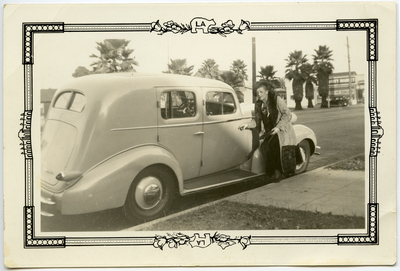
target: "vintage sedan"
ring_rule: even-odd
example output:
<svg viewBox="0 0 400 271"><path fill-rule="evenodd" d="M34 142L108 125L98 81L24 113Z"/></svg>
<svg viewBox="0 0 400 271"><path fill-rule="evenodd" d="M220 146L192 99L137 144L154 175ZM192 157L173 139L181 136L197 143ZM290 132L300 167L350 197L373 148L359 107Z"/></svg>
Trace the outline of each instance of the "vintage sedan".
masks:
<svg viewBox="0 0 400 271"><path fill-rule="evenodd" d="M347 96L343 96L343 95L341 96L334 96L330 98L330 106L348 106L349 104L349 97Z"/></svg>
<svg viewBox="0 0 400 271"><path fill-rule="evenodd" d="M120 207L124 207L127 218L135 220L149 220L163 215L178 194L185 195L230 184L263 175L265 162L260 152L256 150L250 159L246 158L252 148L252 131L239 131L237 126L251 119L251 110L254 105L247 106L247 110L242 110L234 90L226 84L220 81L187 76L162 74L154 75L132 73L118 74L92 75L75 79L56 92L52 101L42 136L41 149L41 215L52 216L56 213L66 215L87 213ZM297 173L304 172L317 145L316 136L310 129L302 125L293 125L304 163L298 166Z"/></svg>

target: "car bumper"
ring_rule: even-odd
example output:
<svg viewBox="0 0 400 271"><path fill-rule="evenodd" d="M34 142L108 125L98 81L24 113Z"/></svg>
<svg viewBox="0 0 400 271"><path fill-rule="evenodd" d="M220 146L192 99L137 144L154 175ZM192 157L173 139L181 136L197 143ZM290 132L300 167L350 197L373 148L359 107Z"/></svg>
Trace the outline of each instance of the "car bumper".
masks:
<svg viewBox="0 0 400 271"><path fill-rule="evenodd" d="M46 190L42 188L41 193L41 207L40 211L42 216L48 217L52 217L56 215L60 214L61 206L61 200L62 193L60 194L56 194Z"/></svg>

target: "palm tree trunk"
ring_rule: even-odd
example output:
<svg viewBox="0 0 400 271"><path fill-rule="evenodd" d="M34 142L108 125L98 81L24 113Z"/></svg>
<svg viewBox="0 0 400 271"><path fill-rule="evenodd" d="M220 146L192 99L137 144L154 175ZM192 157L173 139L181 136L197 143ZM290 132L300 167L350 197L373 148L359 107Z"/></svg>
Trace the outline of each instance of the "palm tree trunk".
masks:
<svg viewBox="0 0 400 271"><path fill-rule="evenodd" d="M312 102L312 98L308 98L308 108L313 108L314 107Z"/></svg>
<svg viewBox="0 0 400 271"><path fill-rule="evenodd" d="M322 96L322 99L321 108L328 108L328 105L327 96Z"/></svg>
<svg viewBox="0 0 400 271"><path fill-rule="evenodd" d="M295 105L295 110L302 110L303 109L301 104L301 100L295 100L296 106Z"/></svg>

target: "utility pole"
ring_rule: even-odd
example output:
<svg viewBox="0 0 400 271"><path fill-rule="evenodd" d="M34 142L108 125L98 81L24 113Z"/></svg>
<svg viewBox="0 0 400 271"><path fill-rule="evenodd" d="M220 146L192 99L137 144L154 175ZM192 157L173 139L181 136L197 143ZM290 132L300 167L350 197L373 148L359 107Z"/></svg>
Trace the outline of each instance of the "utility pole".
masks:
<svg viewBox="0 0 400 271"><path fill-rule="evenodd" d="M352 99L351 80L351 75L350 60L349 47L350 47L349 45L348 36L346 36L347 43L347 47L348 63L348 68L349 84L348 82L349 86L349 90L350 100ZM357 104L357 92L355 95L356 102Z"/></svg>
<svg viewBox="0 0 400 271"><path fill-rule="evenodd" d="M254 94L254 90L256 83L256 38L254 37L252 37L252 91ZM253 102L254 104L256 100L256 96L253 95Z"/></svg>

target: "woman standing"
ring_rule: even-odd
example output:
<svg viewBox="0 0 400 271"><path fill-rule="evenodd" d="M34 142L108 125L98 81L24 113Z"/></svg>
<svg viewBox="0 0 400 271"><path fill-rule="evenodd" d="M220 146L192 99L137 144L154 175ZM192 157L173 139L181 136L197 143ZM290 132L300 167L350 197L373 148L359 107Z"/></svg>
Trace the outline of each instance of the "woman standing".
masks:
<svg viewBox="0 0 400 271"><path fill-rule="evenodd" d="M291 123L290 122L292 115L283 99L277 95L275 91L269 86L259 83L256 89L258 99L255 103L255 118L251 122L243 124L239 126L239 130L248 129L256 129L256 134L262 131L261 123L264 127L264 134L260 135L260 139L263 139L260 149L266 161L266 173L268 177L278 179L282 173L286 175L290 175L295 173L296 164L296 159L302 161L296 146L296 137Z"/></svg>

